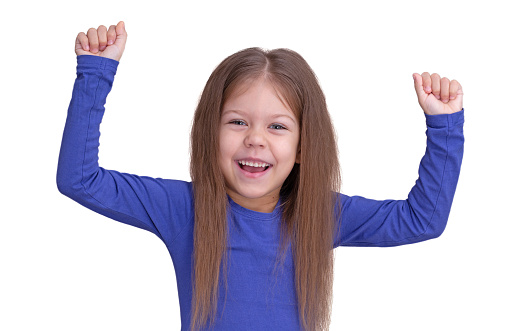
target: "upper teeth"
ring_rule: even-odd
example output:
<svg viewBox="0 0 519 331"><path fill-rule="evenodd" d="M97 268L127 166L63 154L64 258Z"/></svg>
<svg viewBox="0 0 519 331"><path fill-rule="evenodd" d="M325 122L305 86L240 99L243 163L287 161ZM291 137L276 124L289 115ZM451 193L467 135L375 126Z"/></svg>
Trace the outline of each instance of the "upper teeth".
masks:
<svg viewBox="0 0 519 331"><path fill-rule="evenodd" d="M265 167L270 165L267 163L261 163L263 162L257 163L259 162L242 161L238 161L239 164L244 165L255 167Z"/></svg>

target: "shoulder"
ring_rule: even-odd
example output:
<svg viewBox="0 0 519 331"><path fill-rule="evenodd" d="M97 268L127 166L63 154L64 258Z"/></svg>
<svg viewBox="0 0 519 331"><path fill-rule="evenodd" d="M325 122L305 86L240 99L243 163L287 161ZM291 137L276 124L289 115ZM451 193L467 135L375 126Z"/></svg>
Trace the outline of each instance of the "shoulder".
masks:
<svg viewBox="0 0 519 331"><path fill-rule="evenodd" d="M161 182L164 187L167 191L169 196L176 199L188 201L193 201L193 186L192 182L180 180L167 179L157 178L158 181Z"/></svg>

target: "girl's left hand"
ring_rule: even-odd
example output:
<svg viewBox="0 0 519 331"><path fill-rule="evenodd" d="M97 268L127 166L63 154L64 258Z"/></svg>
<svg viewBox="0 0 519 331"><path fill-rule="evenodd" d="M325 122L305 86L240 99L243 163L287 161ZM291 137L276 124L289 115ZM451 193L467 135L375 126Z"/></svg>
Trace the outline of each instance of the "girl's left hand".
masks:
<svg viewBox="0 0 519 331"><path fill-rule="evenodd" d="M451 81L445 77L441 78L438 74L435 73L431 75L427 72L425 72L421 75L414 73L413 75L415 88L419 103L425 113L429 115L450 114L460 111L463 107L463 93L461 85L455 80Z"/></svg>

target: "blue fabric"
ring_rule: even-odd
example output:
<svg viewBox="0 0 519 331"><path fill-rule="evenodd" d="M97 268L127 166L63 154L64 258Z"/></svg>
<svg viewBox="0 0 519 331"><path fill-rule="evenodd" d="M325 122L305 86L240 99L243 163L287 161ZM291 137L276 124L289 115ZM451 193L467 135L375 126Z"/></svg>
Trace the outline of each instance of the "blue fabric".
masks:
<svg viewBox="0 0 519 331"><path fill-rule="evenodd" d="M117 61L95 56L83 55L78 57L77 75L65 125L57 172L57 184L60 192L88 208L109 218L153 232L164 242L170 253L175 268L181 314L182 330L189 330L192 287L191 279L193 243L193 207L192 186L190 182L140 176L105 169L98 166L99 129L107 96L111 89L118 65ZM464 110L453 114L426 116L427 149L419 167L419 177L406 200L372 200L357 196L340 195L341 211L340 228L334 246L394 246L419 242L439 236L445 228L454 195L462 160L464 139L463 134ZM282 265L274 269L279 239L280 205L271 213L260 213L243 208L230 200L228 289L220 291L217 320L214 330L300 330L293 275L293 260L289 253Z"/></svg>

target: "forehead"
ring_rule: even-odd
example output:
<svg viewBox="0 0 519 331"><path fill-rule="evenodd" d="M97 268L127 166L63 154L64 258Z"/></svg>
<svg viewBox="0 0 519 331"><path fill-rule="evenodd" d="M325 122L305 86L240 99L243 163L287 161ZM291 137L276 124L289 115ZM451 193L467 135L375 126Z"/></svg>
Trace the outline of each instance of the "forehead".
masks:
<svg viewBox="0 0 519 331"><path fill-rule="evenodd" d="M297 113L292 110L284 96L283 90L266 77L261 77L254 79L249 79L243 82L239 83L229 91L226 91L226 93L222 110L222 114L231 110L253 110L256 108L261 107L265 110L280 111L288 113L295 117Z"/></svg>

